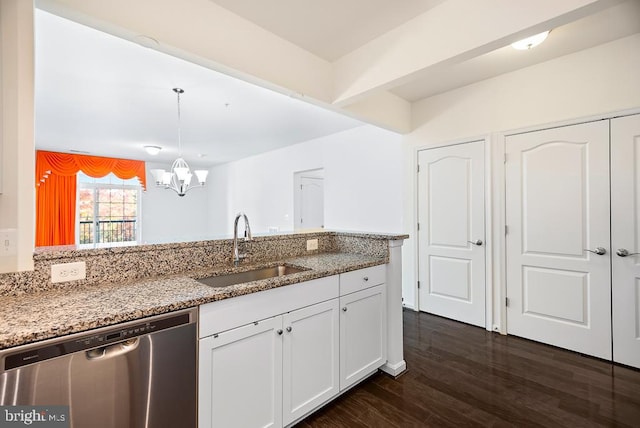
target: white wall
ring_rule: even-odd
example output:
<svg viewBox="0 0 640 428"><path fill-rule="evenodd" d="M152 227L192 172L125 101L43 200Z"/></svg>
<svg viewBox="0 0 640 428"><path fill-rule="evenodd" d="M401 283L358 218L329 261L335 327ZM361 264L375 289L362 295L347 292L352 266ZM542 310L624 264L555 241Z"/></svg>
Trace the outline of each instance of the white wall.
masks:
<svg viewBox="0 0 640 428"><path fill-rule="evenodd" d="M230 198L231 166L227 163L211 168L207 179L208 193L208 218L209 216L208 228L209 234L213 237L228 237L232 235L232 223L235 218L231 216L237 213L230 213Z"/></svg>
<svg viewBox="0 0 640 428"><path fill-rule="evenodd" d="M19 0L1 0L0 5L0 59L2 83L1 113L2 123L0 142L2 152L0 168L2 189L0 195L0 229L16 229L17 256L0 256L0 273L33 269L32 255L34 246L35 215L34 176L35 165L34 146L34 72L33 29L33 6L31 2Z"/></svg>
<svg viewBox="0 0 640 428"><path fill-rule="evenodd" d="M192 189L183 197L178 196L174 191L155 186L153 175L150 170L156 168L168 168L168 165L163 165L147 163L147 192L142 192L141 205L141 215L142 237L143 243L152 243L175 242L205 239L209 238L208 232L209 216L209 193L206 187Z"/></svg>
<svg viewBox="0 0 640 428"><path fill-rule="evenodd" d="M415 156L417 148L443 144L449 142L461 142L488 136L495 146L503 140L498 133L519 128L536 126L640 107L640 33L632 36L559 58L416 102L413 106L413 121L414 131L403 138L405 174L404 181L404 209L405 227L410 234L415 235L416 214L415 193ZM416 263L416 241L412 238L405 242L403 257L403 296L408 307L415 305Z"/></svg>
<svg viewBox="0 0 640 428"><path fill-rule="evenodd" d="M216 167L211 170L210 203L213 211L211 217L217 220L215 224L210 224L210 232L215 235L231 234L232 222L237 212L244 211L251 221L252 231L265 234L271 227L278 227L280 231L293 231L294 205L294 172L320 168L324 168L325 186L325 225L326 229L402 232L402 157L401 138L398 134L368 125L363 126Z"/></svg>

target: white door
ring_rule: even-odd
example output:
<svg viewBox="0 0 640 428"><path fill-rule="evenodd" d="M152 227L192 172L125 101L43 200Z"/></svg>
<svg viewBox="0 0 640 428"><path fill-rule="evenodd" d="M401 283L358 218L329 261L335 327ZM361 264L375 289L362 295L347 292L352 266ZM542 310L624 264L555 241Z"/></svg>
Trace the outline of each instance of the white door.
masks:
<svg viewBox="0 0 640 428"><path fill-rule="evenodd" d="M339 393L339 302L337 298L331 300L294 311L283 316L283 412L284 426L298 419Z"/></svg>
<svg viewBox="0 0 640 428"><path fill-rule="evenodd" d="M609 121L588 123L509 136L506 140L506 212L507 327L508 333L606 359L611 359L611 313L609 199Z"/></svg>
<svg viewBox="0 0 640 428"><path fill-rule="evenodd" d="M265 427L282 427L282 315L254 323L199 340L199 428Z"/></svg>
<svg viewBox="0 0 640 428"><path fill-rule="evenodd" d="M452 146L419 151L418 195L419 241L419 310L479 326L485 327L485 230L484 207L484 141L479 141Z"/></svg>
<svg viewBox="0 0 640 428"><path fill-rule="evenodd" d="M640 251L640 115L635 115L611 120L611 189L612 217L611 221L612 249L616 254L612 255L613 319L613 358L616 362L640 368L640 255L632 255Z"/></svg>
<svg viewBox="0 0 640 428"><path fill-rule="evenodd" d="M300 178L300 217L298 227L302 229L318 229L324 227L324 179L321 177L303 177Z"/></svg>
<svg viewBox="0 0 640 428"><path fill-rule="evenodd" d="M374 372L386 362L387 341L386 334L386 292L385 285L383 284L340 297L340 391L345 389Z"/></svg>

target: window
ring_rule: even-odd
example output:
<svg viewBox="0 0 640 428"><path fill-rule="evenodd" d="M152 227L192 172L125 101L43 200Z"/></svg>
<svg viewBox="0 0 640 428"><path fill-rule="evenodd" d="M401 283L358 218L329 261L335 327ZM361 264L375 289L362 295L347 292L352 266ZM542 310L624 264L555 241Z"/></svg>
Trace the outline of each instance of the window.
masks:
<svg viewBox="0 0 640 428"><path fill-rule="evenodd" d="M78 172L78 190L77 213L78 223L76 241L79 246L88 246L93 247L105 244L112 246L119 243L126 244L132 244L140 241L140 185L138 179L122 180L111 174L97 179Z"/></svg>

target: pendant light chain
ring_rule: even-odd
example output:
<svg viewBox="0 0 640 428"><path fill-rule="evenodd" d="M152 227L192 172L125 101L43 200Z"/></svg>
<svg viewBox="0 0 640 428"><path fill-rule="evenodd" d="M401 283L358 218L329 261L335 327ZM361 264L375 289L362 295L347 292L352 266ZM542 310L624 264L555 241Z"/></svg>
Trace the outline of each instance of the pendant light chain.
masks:
<svg viewBox="0 0 640 428"><path fill-rule="evenodd" d="M178 135L179 153L179 157L183 156L181 144L181 116L180 95L185 92L184 91L183 89L179 88L174 88L173 90L177 95L177 102L178 124Z"/></svg>

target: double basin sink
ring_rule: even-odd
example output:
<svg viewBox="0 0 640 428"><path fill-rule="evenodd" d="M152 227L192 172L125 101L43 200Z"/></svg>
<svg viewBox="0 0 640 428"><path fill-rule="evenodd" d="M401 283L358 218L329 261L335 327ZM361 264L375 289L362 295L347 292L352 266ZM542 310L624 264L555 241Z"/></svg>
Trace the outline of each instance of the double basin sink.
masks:
<svg viewBox="0 0 640 428"><path fill-rule="evenodd" d="M279 265L277 266L262 268L248 271L209 277L198 279L199 282L209 286L219 288L242 283L277 277L302 272L308 270L286 265Z"/></svg>

